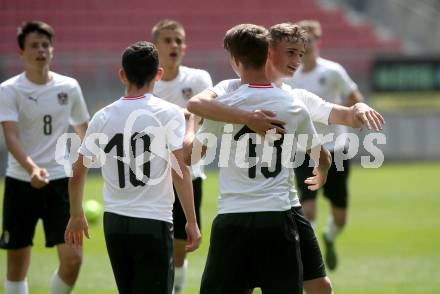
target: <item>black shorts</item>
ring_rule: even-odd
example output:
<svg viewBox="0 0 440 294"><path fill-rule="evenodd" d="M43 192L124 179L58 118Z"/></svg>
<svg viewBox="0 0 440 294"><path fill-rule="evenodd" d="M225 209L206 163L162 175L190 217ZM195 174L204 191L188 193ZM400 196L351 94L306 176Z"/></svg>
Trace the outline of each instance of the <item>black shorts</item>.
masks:
<svg viewBox="0 0 440 294"><path fill-rule="evenodd" d="M298 230L300 241L300 246L301 256L303 267L303 277L304 281L311 280L327 276L326 275L325 267L318 241L316 237L315 232L309 221L305 217L303 211L301 207L292 207L292 213L293 213Z"/></svg>
<svg viewBox="0 0 440 294"><path fill-rule="evenodd" d="M5 184L3 210L3 229L0 241L0 248L7 249L19 249L33 245L33 239L36 225L39 219L42 218L46 242L46 247L52 247L58 244L64 243L64 233L70 216L69 207L68 184L68 178L64 178L50 181L49 184L41 189L32 188L30 183L9 177L5 177Z"/></svg>
<svg viewBox="0 0 440 294"><path fill-rule="evenodd" d="M291 210L281 212L263 212L220 214L213 221L209 251L201 283L200 294L246 294L248 289L259 287L267 294L302 293L303 277L299 246L299 238L296 225Z"/></svg>
<svg viewBox="0 0 440 294"><path fill-rule="evenodd" d="M186 240L187 238L185 227L186 223L186 218L184 213L180 202L178 198L176 190L174 188L175 197L175 201L173 207L173 212L174 234L174 239ZM201 223L200 210L202 198L202 182L203 182L202 178L197 178L192 181L193 185L193 189L195 210L198 226L201 231Z"/></svg>
<svg viewBox="0 0 440 294"><path fill-rule="evenodd" d="M172 224L164 221L131 217L105 212L104 215L104 230L106 245L119 293L124 294L142 294L147 293L168 294L172 293L174 278L174 271L172 233Z"/></svg>
<svg viewBox="0 0 440 294"><path fill-rule="evenodd" d="M323 192L325 197L328 198L332 205L339 208L346 208L348 205L348 181L350 165L348 160L344 160L343 163L344 171L339 171L337 170L334 159L328 172L327 182L323 187ZM301 202L309 200L315 200L317 196L317 191L312 191L308 189L308 186L303 181L312 175L313 167L309 167L309 163L310 157L306 154L304 163L302 165L295 169L295 174L298 191ZM331 152L333 159L335 153Z"/></svg>

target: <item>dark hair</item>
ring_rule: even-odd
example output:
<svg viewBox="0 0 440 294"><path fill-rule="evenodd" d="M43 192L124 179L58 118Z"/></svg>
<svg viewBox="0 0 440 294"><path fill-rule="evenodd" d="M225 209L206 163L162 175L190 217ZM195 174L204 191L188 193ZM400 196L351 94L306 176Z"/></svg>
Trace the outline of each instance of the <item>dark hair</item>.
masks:
<svg viewBox="0 0 440 294"><path fill-rule="evenodd" d="M125 49L122 55L122 67L126 75L128 81L132 84L136 85L137 88L142 88L146 84L150 83L155 77L158 71L159 62L158 53L156 47L152 43L144 41L140 41L133 44Z"/></svg>
<svg viewBox="0 0 440 294"><path fill-rule="evenodd" d="M160 32L165 29L170 30L181 30L184 34L185 32L183 25L177 21L168 19L163 19L153 26L151 34L152 34L152 39L154 43L156 43L159 37Z"/></svg>
<svg viewBox="0 0 440 294"><path fill-rule="evenodd" d="M238 58L245 68L259 69L263 67L266 62L269 44L269 31L263 27L251 24L241 24L236 26L235 26L227 31L224 38L224 48L234 57Z"/></svg>
<svg viewBox="0 0 440 294"><path fill-rule="evenodd" d="M18 27L17 32L17 39L19 48L23 50L24 49L25 41L26 36L31 33L36 32L40 34L42 34L48 37L51 44L52 44L52 41L54 34L53 28L49 25L48 24L41 21L27 21L29 22L24 22L21 27Z"/></svg>

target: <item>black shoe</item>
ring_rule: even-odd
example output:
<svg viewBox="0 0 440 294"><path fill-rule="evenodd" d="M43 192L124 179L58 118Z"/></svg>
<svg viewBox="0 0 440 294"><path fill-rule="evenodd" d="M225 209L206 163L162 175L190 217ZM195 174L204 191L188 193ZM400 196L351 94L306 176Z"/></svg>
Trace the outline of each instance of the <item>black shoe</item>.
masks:
<svg viewBox="0 0 440 294"><path fill-rule="evenodd" d="M325 246L325 261L327 266L329 270L333 270L332 271L336 269L338 261L337 256L335 249L334 242L330 240L327 238L325 232L323 235L323 238Z"/></svg>

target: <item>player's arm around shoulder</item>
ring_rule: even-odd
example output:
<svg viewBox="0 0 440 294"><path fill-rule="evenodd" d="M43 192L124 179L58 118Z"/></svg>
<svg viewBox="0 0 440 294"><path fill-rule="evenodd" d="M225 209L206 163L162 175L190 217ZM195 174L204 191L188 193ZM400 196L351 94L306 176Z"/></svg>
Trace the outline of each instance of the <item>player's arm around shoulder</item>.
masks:
<svg viewBox="0 0 440 294"><path fill-rule="evenodd" d="M207 89L194 96L188 101L187 108L190 112L201 117L217 121L246 125L258 134L263 135L269 130L275 128L279 134L285 131L278 125L282 125L285 123L275 118L276 114L269 110L262 110L248 111L227 105L216 100L217 95L213 90Z"/></svg>
<svg viewBox="0 0 440 294"><path fill-rule="evenodd" d="M83 234L89 239L88 225L82 206L85 182L88 169L84 163L88 159L81 154L79 154L78 160L74 164L72 170L72 177L70 178L68 187L69 191L70 213L70 218L65 231L65 240L66 244L78 246L82 246L83 242Z"/></svg>
<svg viewBox="0 0 440 294"><path fill-rule="evenodd" d="M360 128L364 126L370 130L381 131L385 122L384 118L380 113L363 102L359 102L349 107L333 104L332 110L329 117L329 123L333 124L337 124L344 125L354 128Z"/></svg>
<svg viewBox="0 0 440 294"><path fill-rule="evenodd" d="M210 113L212 112L212 108L211 108L214 103L215 106L215 99L217 98L217 94L211 90L210 89L206 89L190 98L187 103L187 110L192 113L201 117L208 118L210 118Z"/></svg>

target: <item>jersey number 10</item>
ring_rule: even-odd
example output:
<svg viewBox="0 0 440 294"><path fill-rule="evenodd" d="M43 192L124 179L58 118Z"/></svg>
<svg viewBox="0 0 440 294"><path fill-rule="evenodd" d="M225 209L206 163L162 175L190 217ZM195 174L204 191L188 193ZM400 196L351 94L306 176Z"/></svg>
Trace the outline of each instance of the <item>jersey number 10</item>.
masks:
<svg viewBox="0 0 440 294"><path fill-rule="evenodd" d="M118 175L120 188L125 188L125 170L126 168L124 162L120 158L124 158L123 139L123 133L116 133L113 137L105 147L104 150L105 153L109 153L116 146L116 154L119 158L117 159ZM143 153L150 152L150 147L151 141L150 137L146 134L142 136L138 137L139 133L135 132L131 137L130 142L131 150L130 154L136 157L136 143L138 139L142 140L143 144ZM129 180L132 185L136 187L139 186L145 186L144 182L137 179L135 174L130 167L134 161L134 157L130 156L129 176ZM142 167L143 175L148 178L150 177L150 160L144 163Z"/></svg>

